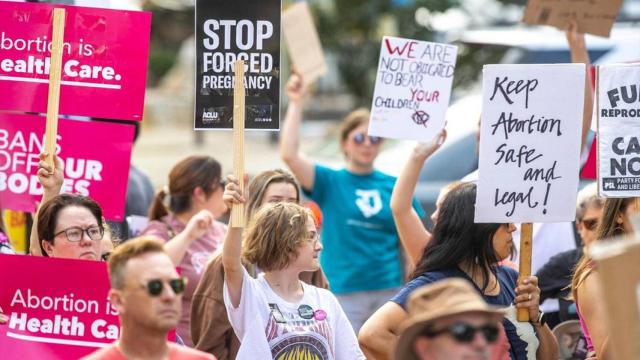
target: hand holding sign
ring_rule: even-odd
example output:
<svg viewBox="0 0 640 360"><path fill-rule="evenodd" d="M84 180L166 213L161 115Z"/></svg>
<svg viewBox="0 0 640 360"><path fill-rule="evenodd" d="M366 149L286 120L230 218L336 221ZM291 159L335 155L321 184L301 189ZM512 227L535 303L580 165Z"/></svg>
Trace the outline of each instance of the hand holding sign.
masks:
<svg viewBox="0 0 640 360"><path fill-rule="evenodd" d="M302 75L294 71L291 76L287 82L285 89L290 102L296 103L298 104L303 102L306 98L308 94L308 89Z"/></svg>
<svg viewBox="0 0 640 360"><path fill-rule="evenodd" d="M234 204L242 204L246 202L246 198L243 194L243 192L239 185L239 181L236 177L232 175L228 175L227 178L228 181L223 194L223 200L225 204L228 208L232 208Z"/></svg>
<svg viewBox="0 0 640 360"><path fill-rule="evenodd" d="M426 143L418 143L414 148L413 152L414 156L425 159L427 158L437 151L444 143L446 139L447 135L446 129L443 128L436 136L434 139Z"/></svg>
<svg viewBox="0 0 640 360"><path fill-rule="evenodd" d="M518 285L515 289L516 293L515 303L518 310L523 309L528 310L528 319L534 320L539 318L540 294L541 290L538 286L538 278L535 276L519 277Z"/></svg>
<svg viewBox="0 0 640 360"><path fill-rule="evenodd" d="M8 320L9 319L8 316L4 315L2 308L0 306L0 324L5 324Z"/></svg>
<svg viewBox="0 0 640 360"><path fill-rule="evenodd" d="M49 156L45 153L41 153L39 156L40 160L38 166L37 176L40 183L43 187L44 194L43 198L43 202L51 198L60 193L64 182L64 165L58 156L54 154L53 159L55 163L55 167L53 167L44 160Z"/></svg>

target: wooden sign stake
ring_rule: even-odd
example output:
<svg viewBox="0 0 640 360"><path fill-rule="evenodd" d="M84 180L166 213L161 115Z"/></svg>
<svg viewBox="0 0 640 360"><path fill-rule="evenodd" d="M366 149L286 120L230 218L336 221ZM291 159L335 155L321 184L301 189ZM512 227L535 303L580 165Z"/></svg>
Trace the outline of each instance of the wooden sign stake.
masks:
<svg viewBox="0 0 640 360"><path fill-rule="evenodd" d="M54 156L56 152L56 143L58 122L61 77L62 65L62 59L64 39L64 30L66 13L65 9L55 8L53 14L53 30L51 56L49 79L48 96L46 120L46 127L44 148L47 155L45 162L54 169L55 167Z"/></svg>
<svg viewBox="0 0 640 360"><path fill-rule="evenodd" d="M240 190L244 193L245 188L244 179L245 166L244 145L245 111L245 97L244 74L244 60L237 60L235 64L234 101L233 110L233 144L234 160L233 164L234 170L234 175L239 181ZM231 226L241 228L245 226L245 209L244 204L234 204L231 210Z"/></svg>
<svg viewBox="0 0 640 360"><path fill-rule="evenodd" d="M520 278L518 283L521 283L522 279L531 275L532 251L532 245L533 223L522 223L521 226L519 255L520 259L519 264L519 274ZM521 322L529 322L529 312L528 308L519 308L517 314L517 320Z"/></svg>

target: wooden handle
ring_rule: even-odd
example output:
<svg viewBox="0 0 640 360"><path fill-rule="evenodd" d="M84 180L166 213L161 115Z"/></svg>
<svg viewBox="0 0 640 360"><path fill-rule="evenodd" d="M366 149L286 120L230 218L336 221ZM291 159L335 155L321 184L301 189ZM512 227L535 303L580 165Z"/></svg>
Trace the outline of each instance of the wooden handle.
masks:
<svg viewBox="0 0 640 360"><path fill-rule="evenodd" d="M518 282L519 284L524 277L531 276L532 248L532 238L533 228L532 223L521 223L520 243L519 256L520 256L519 267L519 274L520 278ZM517 320L521 322L529 322L529 310L526 308L518 308Z"/></svg>
<svg viewBox="0 0 640 360"><path fill-rule="evenodd" d="M233 111L233 140L234 162L233 164L235 177L239 180L239 185L243 195L245 190L244 177L245 169L244 162L244 138L245 116L245 98L244 75L244 60L239 60L235 62L234 104ZM231 210L231 227L245 227L245 210L244 204L234 204Z"/></svg>
<svg viewBox="0 0 640 360"><path fill-rule="evenodd" d="M64 29L66 13L65 9L55 8L53 14L53 29L48 93L45 139L44 148L47 155L45 162L54 169L55 165L54 156L56 152L56 141L57 135L60 89L62 65L62 59L64 39Z"/></svg>

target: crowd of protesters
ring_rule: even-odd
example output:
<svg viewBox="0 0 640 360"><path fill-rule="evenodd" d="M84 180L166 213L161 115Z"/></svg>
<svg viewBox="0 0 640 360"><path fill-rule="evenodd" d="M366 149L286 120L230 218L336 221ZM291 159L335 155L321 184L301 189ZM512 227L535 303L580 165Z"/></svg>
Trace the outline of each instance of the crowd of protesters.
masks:
<svg viewBox="0 0 640 360"><path fill-rule="evenodd" d="M346 164L338 171L309 161L300 151L300 128L309 91L301 74L293 73L286 86L289 103L280 140L280 155L291 173L278 169L262 172L250 180L245 190L240 188L238 179L229 175L225 182L219 162L208 156L190 156L177 163L169 173L167 186L157 192L148 210L148 222L137 239L127 239L127 232L112 231L103 217L101 206L87 196L59 193L63 183L63 164L54 157L56 167L39 162L38 178L44 194L32 228L30 255L96 261L107 260L110 282L109 301L119 313L121 332L117 342L90 355L86 359L421 359L558 359L559 345L551 327L570 319L579 319L591 359L612 359L597 269L585 248L592 243L634 234L629 218L637 210L634 199L601 199L593 184L579 192L575 223L581 246L538 256L541 266L535 275L520 278L511 261L517 259L515 224L474 223L476 184L472 181L459 181L443 188L438 198L431 232L423 224L424 213L413 195L423 163L447 141L445 129L431 142L416 145L398 180L375 169L374 163L382 148L383 139L367 135L369 112L361 108L347 115L341 124L339 140ZM584 38L573 26L567 34L574 62L588 63ZM246 226L233 226L220 222L230 207L245 205ZM584 117L583 145L590 123L591 85L584 90L589 114ZM318 217L304 205L303 194L320 207L323 217L321 230ZM556 298L560 305L552 316L541 311L541 302ZM517 321L517 309L526 309L530 322ZM0 231L0 251L10 253L4 233ZM176 328L176 341L167 341L169 330ZM573 234L557 240L573 244ZM0 308L0 325L8 321Z"/></svg>

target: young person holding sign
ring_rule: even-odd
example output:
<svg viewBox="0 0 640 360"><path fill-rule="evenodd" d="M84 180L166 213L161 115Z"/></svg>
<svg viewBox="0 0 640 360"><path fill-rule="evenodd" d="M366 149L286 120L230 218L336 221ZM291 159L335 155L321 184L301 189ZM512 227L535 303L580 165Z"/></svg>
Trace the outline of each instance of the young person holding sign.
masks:
<svg viewBox="0 0 640 360"><path fill-rule="evenodd" d="M613 358L608 346L607 316L602 297L601 281L596 266L586 251L576 267L572 282L573 297L576 302L583 332L587 341L588 350L592 356L597 356L597 360L608 360ZM596 241L606 241L613 237L632 236L634 231L629 218L637 211L635 198L606 198L597 231Z"/></svg>
<svg viewBox="0 0 640 360"><path fill-rule="evenodd" d="M322 267L328 277L332 291L336 294L352 325L356 331L373 312L397 291L403 280L403 272L398 235L389 205L395 178L375 170L374 162L381 149L382 138L368 136L369 111L357 110L348 115L341 124L340 144L346 160L346 169L336 170L312 163L299 152L299 132L307 90L302 77L294 73L287 84L286 90L290 100L280 144L281 157L299 181L304 191L321 207L324 216L323 239L325 250L321 259ZM421 213L417 201L414 206Z"/></svg>
<svg viewBox="0 0 640 360"><path fill-rule="evenodd" d="M301 357L324 359L364 359L353 331L335 296L328 291L306 284L299 279L302 272L319 270L318 254L322 249L312 213L298 204L280 202L263 206L254 216L243 237L243 228L230 226L225 240L222 257L225 274L224 299L231 324L241 343L237 359L285 359ZM225 189L224 198L229 207L246 202L236 180L232 179ZM252 278L242 264L242 257L265 271L256 279Z"/></svg>
<svg viewBox="0 0 640 360"><path fill-rule="evenodd" d="M367 356L374 359L390 359L390 351L397 340L401 324L407 317L406 306L407 298L420 286L433 283L449 278L461 278L470 282L489 304L507 308L507 314L503 323L508 341L508 353L511 359L557 359L557 343L549 328L540 320L539 303L539 291L536 277L526 277L521 285L517 285L518 273L509 267L499 265L499 262L513 255L514 249L512 234L515 229L514 224L500 224L494 223L480 224L474 222L476 187L473 183L464 183L454 188L448 193L439 210L438 220L434 227L431 240L427 245L411 279L395 297L380 308L364 325L359 335L360 342ZM516 319L516 308L528 309L532 323L519 323ZM421 226L420 218L413 218L413 227ZM410 226L410 220L403 223L398 223L399 227ZM414 188L405 188L401 190L411 193ZM437 140L430 147L437 148Z"/></svg>
<svg viewBox="0 0 640 360"><path fill-rule="evenodd" d="M212 354L219 360L230 360L236 358L240 343L231 326L223 298L224 272L221 253L216 253L203 273L201 280L192 298L191 313L191 335L195 348ZM248 189L249 198L245 209L247 222L251 221L257 211L266 204L282 202L300 203L300 193L299 186L292 175L286 171L279 169L263 171L254 177L250 183ZM304 272L300 274L300 279L306 283L321 288L328 288L328 284L321 269L311 272ZM253 277L257 277L260 271L255 264L250 264L243 260L247 272Z"/></svg>

